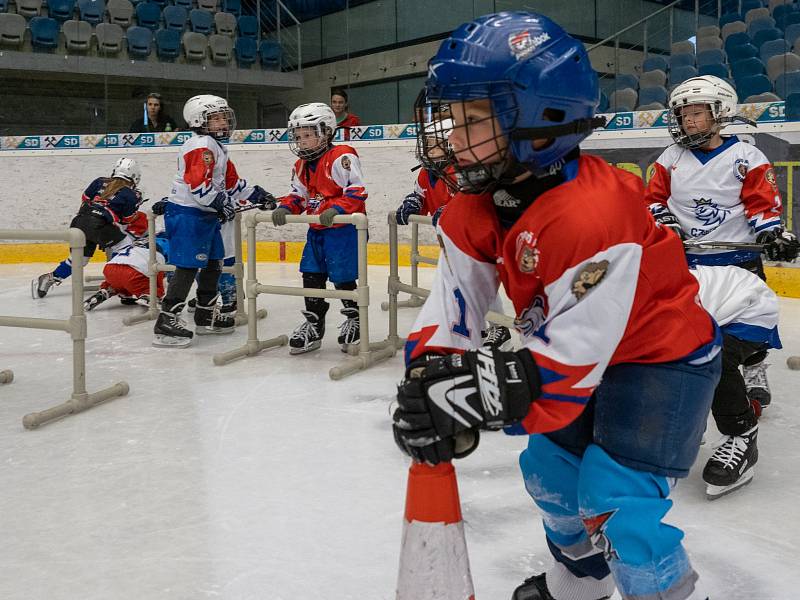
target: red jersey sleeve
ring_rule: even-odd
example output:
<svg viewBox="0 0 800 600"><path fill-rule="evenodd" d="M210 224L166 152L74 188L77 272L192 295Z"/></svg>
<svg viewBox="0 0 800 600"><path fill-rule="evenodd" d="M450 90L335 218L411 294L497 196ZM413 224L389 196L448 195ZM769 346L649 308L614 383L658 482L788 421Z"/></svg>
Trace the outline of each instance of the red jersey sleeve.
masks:
<svg viewBox="0 0 800 600"><path fill-rule="evenodd" d="M781 226L781 220L782 204L779 189L778 191L774 170L770 164L766 163L750 169L747 173L742 186L741 197L748 223L756 233Z"/></svg>

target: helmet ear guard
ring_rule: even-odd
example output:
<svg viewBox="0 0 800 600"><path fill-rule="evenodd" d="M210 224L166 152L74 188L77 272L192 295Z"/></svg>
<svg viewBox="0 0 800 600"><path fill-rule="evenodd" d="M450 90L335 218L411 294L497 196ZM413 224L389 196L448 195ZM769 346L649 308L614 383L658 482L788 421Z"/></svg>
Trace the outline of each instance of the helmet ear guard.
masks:
<svg viewBox="0 0 800 600"><path fill-rule="evenodd" d="M226 99L212 95L198 95L189 99L184 106L183 115L188 127L202 135L208 135L220 142L227 142L236 127L236 119L234 111L228 104ZM209 118L216 115L222 115L227 122L224 127L209 128Z"/></svg>
<svg viewBox="0 0 800 600"><path fill-rule="evenodd" d="M337 123L332 109L326 104L317 102L300 105L292 111L288 121L288 133L290 149L295 155L304 160L313 160L324 154L334 137ZM320 141L318 145L313 148L303 148L296 131L302 128L314 128Z"/></svg>

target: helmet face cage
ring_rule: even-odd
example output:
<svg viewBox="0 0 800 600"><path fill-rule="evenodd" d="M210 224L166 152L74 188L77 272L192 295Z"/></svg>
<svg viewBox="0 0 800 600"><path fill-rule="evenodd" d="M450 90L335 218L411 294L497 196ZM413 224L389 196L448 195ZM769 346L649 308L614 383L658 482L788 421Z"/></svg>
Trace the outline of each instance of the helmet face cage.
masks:
<svg viewBox="0 0 800 600"><path fill-rule="evenodd" d="M199 128L199 132L204 135L208 135L220 142L225 142L229 141L231 134L236 128L236 118L233 109L229 107L223 107L210 110L203 113L203 125ZM218 123L220 116L224 119L225 124L221 126ZM212 120L214 123L212 127Z"/></svg>
<svg viewBox="0 0 800 600"><path fill-rule="evenodd" d="M320 122L315 124L301 125L297 125L289 128L288 135L289 146L291 151L297 156L304 160L314 160L323 154L328 148L333 137L334 133L325 123ZM304 147L303 133L308 133L301 130L312 130L318 141L316 145L310 148Z"/></svg>
<svg viewBox="0 0 800 600"><path fill-rule="evenodd" d="M449 120L454 112L463 120L465 104L472 100L451 100L435 97L431 88L422 90L415 104L415 118L417 130L417 157L422 165L433 172L452 190L475 194L486 192L496 185L511 180L504 176L513 162L513 156L509 149L509 143L499 123L499 117L509 116L515 122L517 110L515 104L502 115L495 111L493 102L489 102L490 114L482 119L458 124ZM475 139L474 128L486 122L491 125L491 136L481 140ZM454 97L464 97L463 92L475 84L448 85L448 92L454 91ZM456 149L450 143L449 138L454 133L465 142ZM492 91L493 98L505 93L513 96L509 86L506 92ZM475 96L474 100L486 99ZM481 84L485 90L488 84ZM501 82L500 87L506 86Z"/></svg>

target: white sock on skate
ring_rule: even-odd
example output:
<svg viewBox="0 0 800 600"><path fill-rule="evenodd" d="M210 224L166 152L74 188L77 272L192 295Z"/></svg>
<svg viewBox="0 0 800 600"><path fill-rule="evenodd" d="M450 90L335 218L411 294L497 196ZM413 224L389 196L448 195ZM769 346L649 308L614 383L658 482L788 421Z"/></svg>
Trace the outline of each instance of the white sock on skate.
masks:
<svg viewBox="0 0 800 600"><path fill-rule="evenodd" d="M546 580L547 586L554 600L597 600L601 598L611 596L615 589L615 584L610 574L601 580L590 577L579 578L572 574L563 564L556 562L553 567L546 572Z"/></svg>

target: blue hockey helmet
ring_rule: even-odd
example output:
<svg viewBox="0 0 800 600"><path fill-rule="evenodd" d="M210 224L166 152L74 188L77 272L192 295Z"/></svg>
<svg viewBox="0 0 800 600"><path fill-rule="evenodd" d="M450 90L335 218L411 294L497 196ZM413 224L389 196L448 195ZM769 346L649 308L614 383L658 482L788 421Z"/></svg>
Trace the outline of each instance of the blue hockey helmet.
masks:
<svg viewBox="0 0 800 600"><path fill-rule="evenodd" d="M415 113L419 123L418 132L425 131L424 122L435 122L437 113L447 112L445 105L482 99L490 100L493 115L508 143L508 149L498 162L502 164L460 166L454 162L459 187L468 191L483 191L496 182L513 179L526 169L541 177L558 167L563 158L591 133L592 129L604 125L605 119L594 117L599 100L599 82L583 44L566 33L563 28L545 16L527 12L502 12L481 17L458 28L441 45L435 56L430 60L425 88L418 99ZM552 140L537 150L533 146L533 139Z"/></svg>

